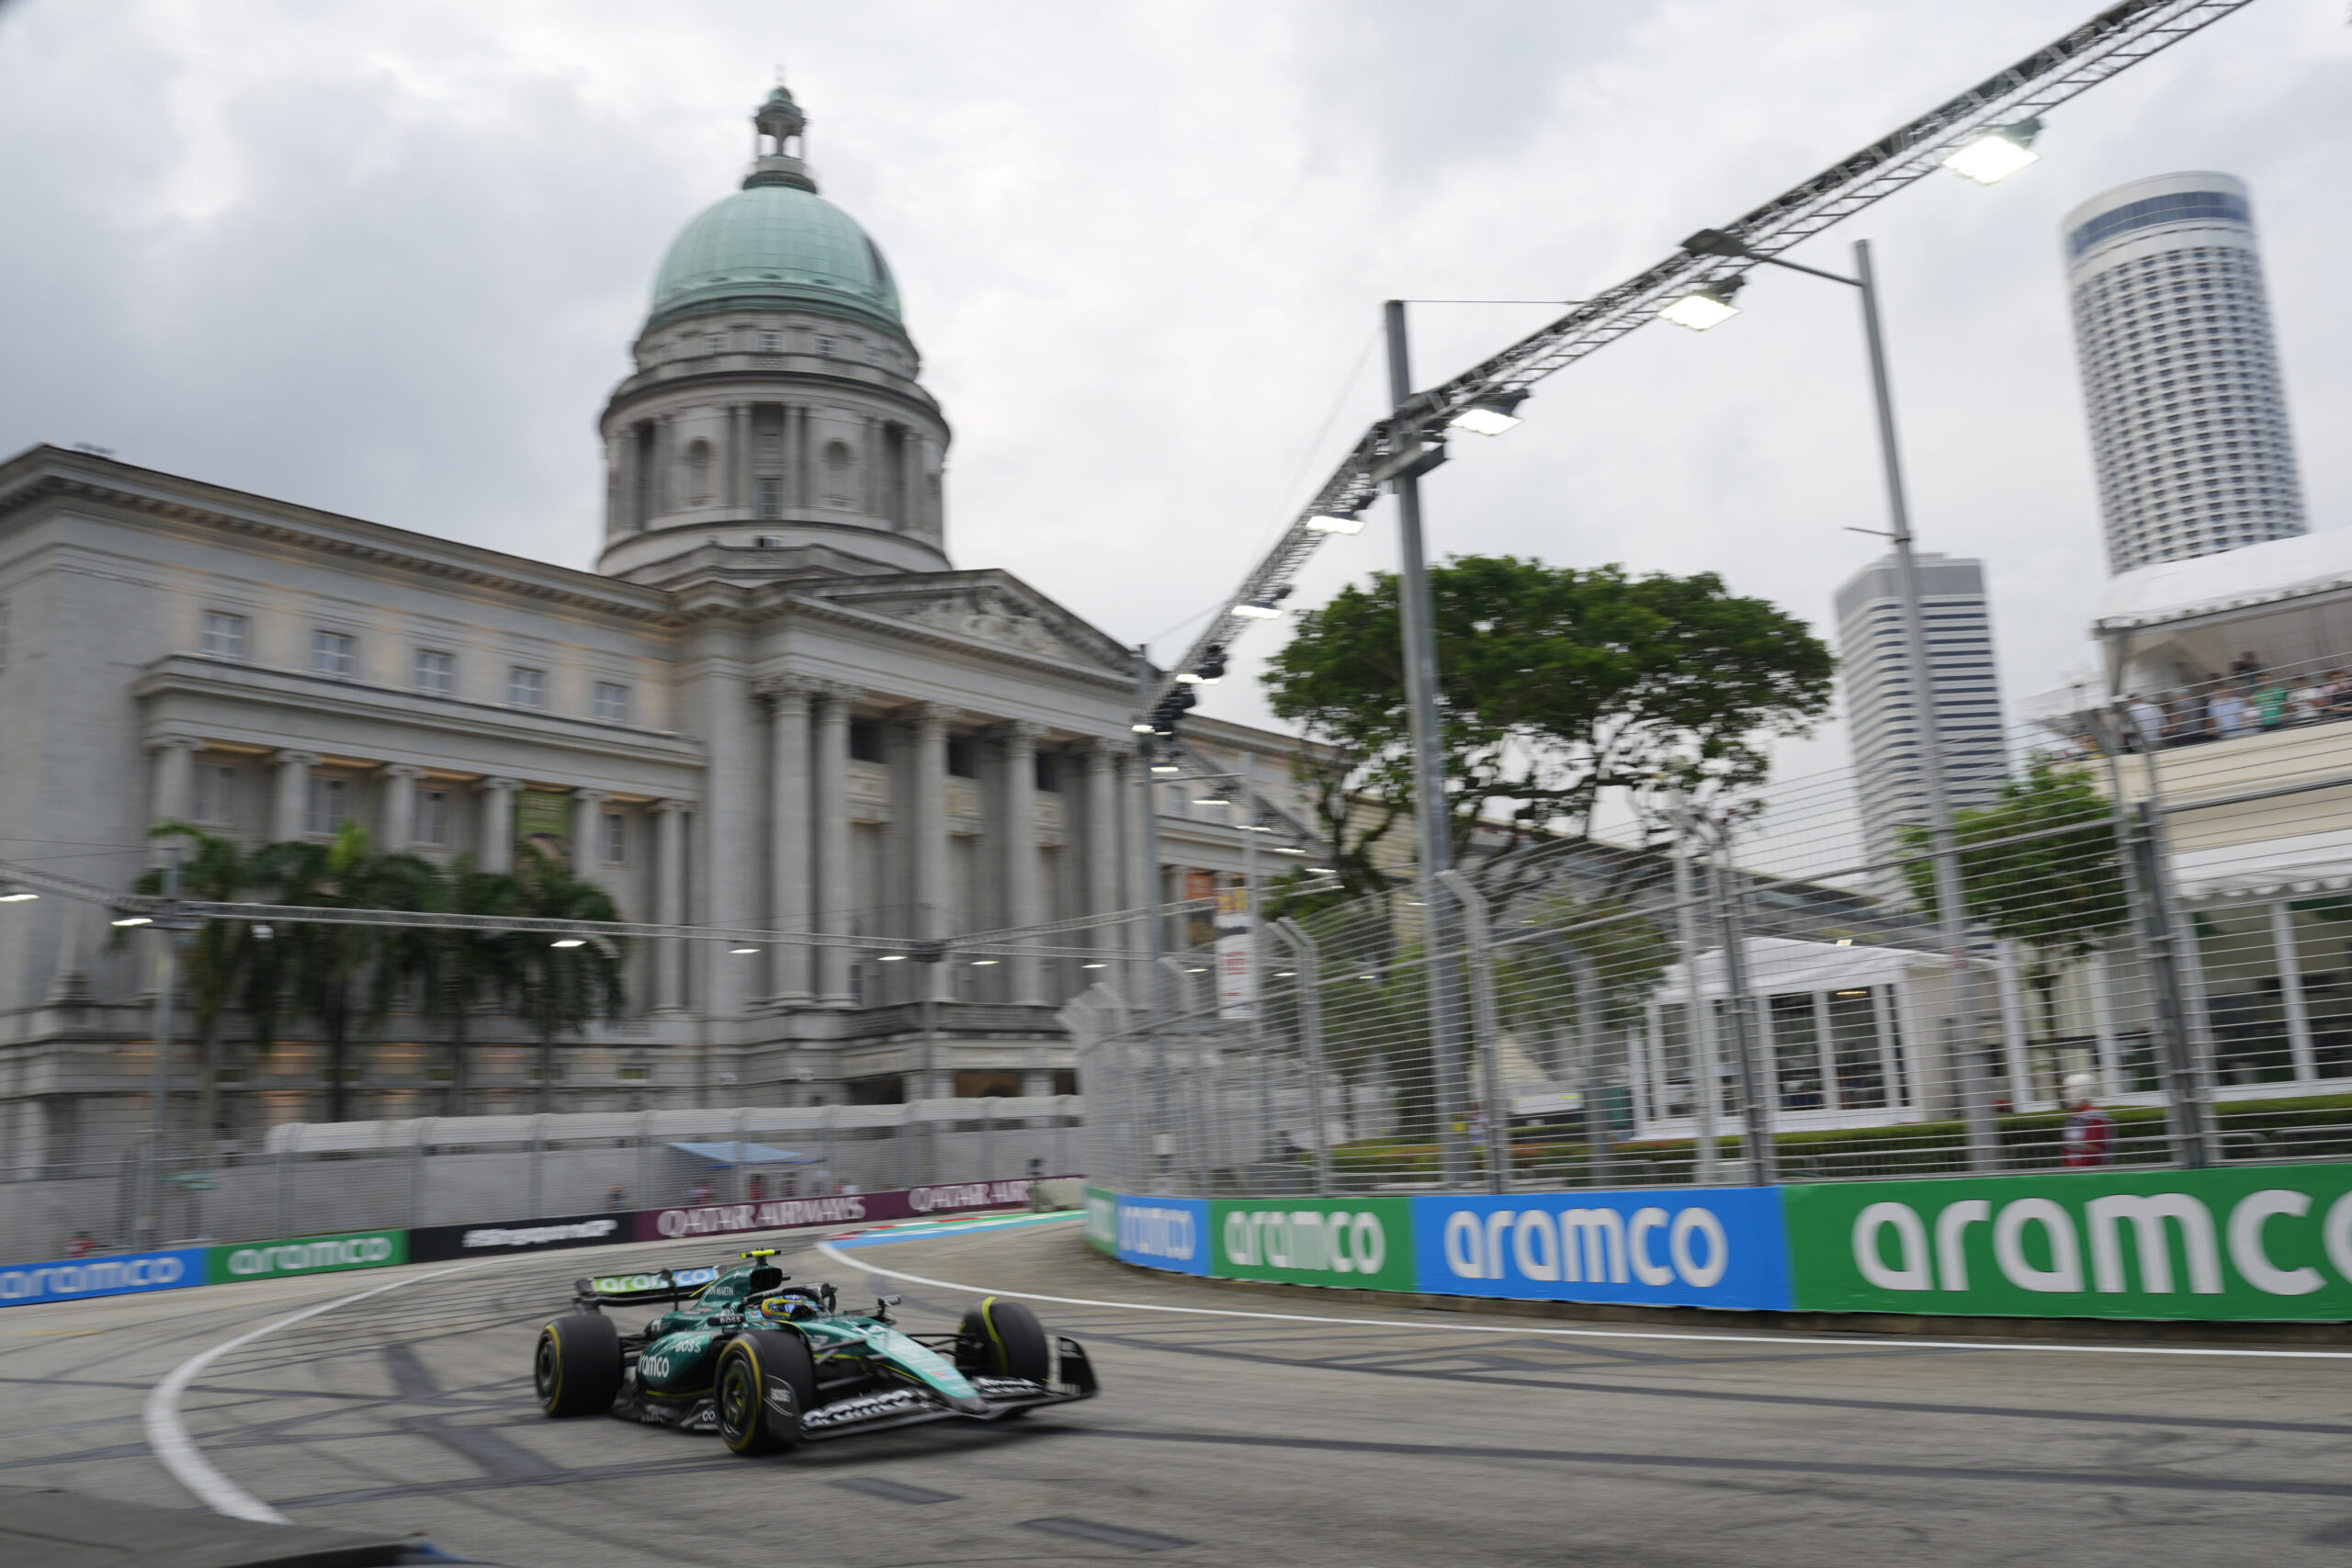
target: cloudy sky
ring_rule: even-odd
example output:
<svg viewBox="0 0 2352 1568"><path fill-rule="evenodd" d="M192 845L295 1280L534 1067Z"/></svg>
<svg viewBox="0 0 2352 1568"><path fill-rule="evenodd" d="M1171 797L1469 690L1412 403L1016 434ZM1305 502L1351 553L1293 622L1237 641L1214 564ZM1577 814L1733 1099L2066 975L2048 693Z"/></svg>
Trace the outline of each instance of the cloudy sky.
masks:
<svg viewBox="0 0 2352 1568"><path fill-rule="evenodd" d="M0 0L0 449L91 441L132 462L571 565L592 565L601 487L593 430L669 239L741 176L751 108L780 65L807 109L820 180L892 257L931 385L956 424L949 526L958 565L1005 567L1123 639L1173 653L1377 408L1373 335L1383 298L1570 299L1620 278L2048 39L2092 0L1295 0L1289 4L692 4ZM2340 0L2262 0L2052 116L2032 170L1989 190L1939 173L1795 255L1844 269L1853 237L1877 244L1921 542L1990 561L2005 681L2013 700L2086 656L2081 629L2105 578L2055 232L2066 209L2114 183L2174 169L2225 169L2253 186L2312 522L2336 526L2352 499L2352 316L2340 304L2352 227L2352 35ZM1433 548L1724 575L1820 624L1836 581L1870 558L1882 515L1857 321L1848 291L1784 274L1760 277L1736 322L1709 334L1649 328L1547 383L1508 437L1464 441L1426 490ZM1539 306L1417 306L1418 378L1438 380L1547 318ZM1395 560L1386 506L1362 536L1326 547L1300 600ZM1841 760L1835 729L1783 758L1799 773ZM1227 681L1211 711L1261 715L1252 682Z"/></svg>

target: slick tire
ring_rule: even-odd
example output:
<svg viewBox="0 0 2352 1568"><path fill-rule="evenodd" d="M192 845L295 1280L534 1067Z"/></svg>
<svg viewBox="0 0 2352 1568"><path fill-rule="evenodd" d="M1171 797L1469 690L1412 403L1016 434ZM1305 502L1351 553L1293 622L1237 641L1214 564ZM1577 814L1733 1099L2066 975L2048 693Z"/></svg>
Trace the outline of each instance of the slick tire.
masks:
<svg viewBox="0 0 2352 1568"><path fill-rule="evenodd" d="M772 1451L798 1440L798 1414L813 1407L818 1397L813 1365L806 1342L792 1333L754 1331L741 1335L723 1348L714 1372L713 1408L722 1439L733 1452L747 1455ZM778 1395L788 1390L790 1410L777 1409Z"/></svg>
<svg viewBox="0 0 2352 1568"><path fill-rule="evenodd" d="M549 1322L540 1331L534 1359L534 1380L543 1412L553 1418L605 1414L610 1410L623 1382L623 1359L616 1328L611 1321L598 1314L576 1313Z"/></svg>
<svg viewBox="0 0 2352 1568"><path fill-rule="evenodd" d="M1046 1335L1035 1314L1021 1303L992 1296L982 1300L965 1314L959 1336L963 1370L982 1375L1018 1378L1044 1383L1050 1373L1050 1353Z"/></svg>

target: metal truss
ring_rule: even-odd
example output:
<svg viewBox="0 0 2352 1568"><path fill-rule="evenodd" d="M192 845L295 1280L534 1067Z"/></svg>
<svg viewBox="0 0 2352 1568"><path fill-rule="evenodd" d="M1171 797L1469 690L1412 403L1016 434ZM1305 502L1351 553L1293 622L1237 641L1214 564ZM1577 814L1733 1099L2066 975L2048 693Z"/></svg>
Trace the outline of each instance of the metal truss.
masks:
<svg viewBox="0 0 2352 1568"><path fill-rule="evenodd" d="M1452 379L1412 398L1398 417L1369 427L1278 541L1244 579L1182 658L1169 667L1139 710L1148 716L1173 689L1178 673L1196 667L1220 647L1229 649L1248 623L1232 615L1237 605L1277 606L1329 530L1320 520L1358 517L1373 504L1390 472L1442 461L1442 432L1453 416L1482 400L1515 394L1645 324L1665 306L1703 282L1746 273L1755 262L1682 251L1594 296L1557 320ZM2053 41L1720 228L1759 257L1772 256L1822 232L1932 172L1954 150L1997 126L2036 116L2151 57L2247 5L2251 0L2128 0L2109 6Z"/></svg>

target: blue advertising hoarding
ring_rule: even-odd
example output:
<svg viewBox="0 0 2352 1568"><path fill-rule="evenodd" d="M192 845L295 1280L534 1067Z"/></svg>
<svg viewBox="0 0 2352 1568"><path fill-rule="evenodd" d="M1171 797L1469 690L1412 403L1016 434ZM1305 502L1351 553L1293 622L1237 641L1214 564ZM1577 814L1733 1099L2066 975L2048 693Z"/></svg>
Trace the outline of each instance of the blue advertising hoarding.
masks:
<svg viewBox="0 0 2352 1568"><path fill-rule="evenodd" d="M26 1305L202 1285L207 1282L207 1247L191 1247L135 1254L100 1256L13 1267L0 1267L0 1306Z"/></svg>
<svg viewBox="0 0 2352 1568"><path fill-rule="evenodd" d="M1116 1255L1123 1262L1206 1276L1210 1271L1212 1242L1209 1204L1204 1200L1120 1195L1116 1200Z"/></svg>
<svg viewBox="0 0 2352 1568"><path fill-rule="evenodd" d="M1424 1293L1757 1310L1790 1310L1793 1303L1779 1189L1670 1189L1504 1196L1418 1196L1412 1200L1418 1287Z"/></svg>

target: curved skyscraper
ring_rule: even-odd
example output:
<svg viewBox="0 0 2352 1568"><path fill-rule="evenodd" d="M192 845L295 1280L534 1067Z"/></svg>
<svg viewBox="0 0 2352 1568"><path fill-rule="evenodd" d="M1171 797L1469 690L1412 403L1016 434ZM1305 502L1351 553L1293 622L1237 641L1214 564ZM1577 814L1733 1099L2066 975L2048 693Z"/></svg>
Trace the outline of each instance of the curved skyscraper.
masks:
<svg viewBox="0 0 2352 1568"><path fill-rule="evenodd" d="M2072 305L2111 573L2122 573L2152 563L2216 553L2307 532L2246 187L2228 175L2195 171L2150 177L2114 188L2074 209L2064 223Z"/></svg>

